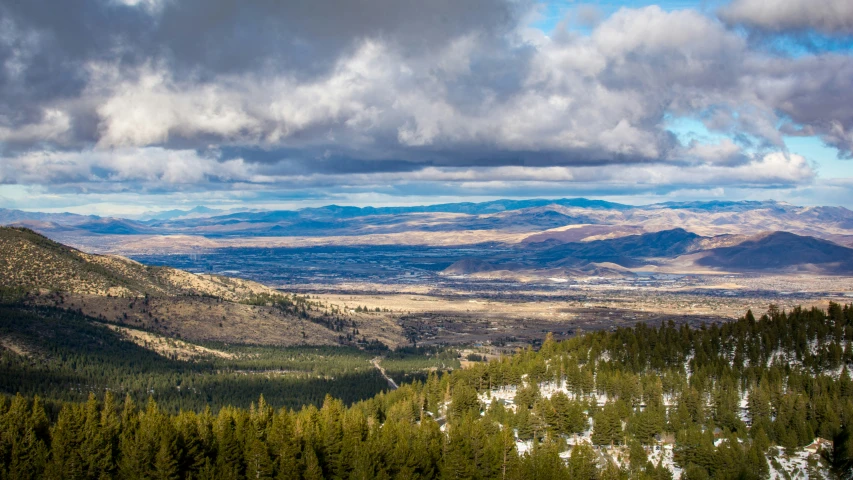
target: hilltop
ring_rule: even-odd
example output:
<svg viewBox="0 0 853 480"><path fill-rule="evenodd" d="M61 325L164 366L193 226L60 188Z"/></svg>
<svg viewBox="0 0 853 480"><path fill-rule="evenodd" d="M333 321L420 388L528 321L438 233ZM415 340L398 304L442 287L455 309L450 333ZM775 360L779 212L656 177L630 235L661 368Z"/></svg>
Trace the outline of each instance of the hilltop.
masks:
<svg viewBox="0 0 853 480"><path fill-rule="evenodd" d="M213 275L194 275L174 268L148 266L120 256L110 255L92 255L53 241L29 229L0 227L0 287L28 290L44 290L78 294L127 297L152 296L205 296L221 298L230 301L243 301L260 294L276 294L273 290L255 282Z"/></svg>
<svg viewBox="0 0 853 480"><path fill-rule="evenodd" d="M212 341L272 345L317 345L358 344L376 341L393 346L402 341L399 327L383 315L347 312L337 307L294 295L288 295L252 281L215 275L199 275L168 267L148 266L120 256L89 254L53 241L28 229L0 227L0 288L26 296L26 304L70 309L100 320L147 330L171 337L200 341Z"/></svg>

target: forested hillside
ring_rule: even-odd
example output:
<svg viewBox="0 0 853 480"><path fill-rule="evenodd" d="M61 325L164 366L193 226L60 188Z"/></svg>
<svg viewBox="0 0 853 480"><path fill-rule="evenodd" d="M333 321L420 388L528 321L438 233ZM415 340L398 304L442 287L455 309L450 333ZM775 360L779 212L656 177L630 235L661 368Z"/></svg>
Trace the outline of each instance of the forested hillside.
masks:
<svg viewBox="0 0 853 480"><path fill-rule="evenodd" d="M819 478L834 473L849 478L853 459L853 445L849 433L853 420L853 383L846 367L853 359L853 307L831 304L827 310L770 311L756 319L750 311L740 321L693 330L668 324L584 335L561 343L546 341L540 351L524 350L515 355L404 386L352 405L327 397L321 408L275 409L261 397L250 409L227 408L168 414L152 400L148 404L99 392L86 403L65 404L55 417L46 414L41 400L18 396L0 406L0 460L3 478L578 478L590 479Z"/></svg>
<svg viewBox="0 0 853 480"><path fill-rule="evenodd" d="M150 343L157 337L149 336L148 345L135 342L104 324L93 323L91 318L60 309L7 306L0 307L0 393L34 395L53 401L85 402L90 392L111 392L121 397L129 395L140 403L153 396L166 411L217 409L224 405L247 406L262 394L277 405L298 408L307 404L321 404L327 392L350 402L370 397L387 387L386 382L368 362L375 354L350 347L293 347L289 348L242 345L207 345L215 348L202 350L190 360L177 359L175 339L162 339L172 349L157 353Z"/></svg>

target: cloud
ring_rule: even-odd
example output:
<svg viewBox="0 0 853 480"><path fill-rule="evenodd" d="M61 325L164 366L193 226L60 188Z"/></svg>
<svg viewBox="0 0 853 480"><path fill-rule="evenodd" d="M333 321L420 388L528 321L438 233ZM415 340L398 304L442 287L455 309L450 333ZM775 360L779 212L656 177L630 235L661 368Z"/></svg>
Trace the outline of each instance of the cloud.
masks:
<svg viewBox="0 0 853 480"><path fill-rule="evenodd" d="M778 112L777 119L786 120L787 134L801 128L810 134L819 136L828 144L838 149L840 156L849 158L853 149L853 112L844 106L853 103L853 92L850 88L850 80L853 76L853 56L828 53L818 56L809 56L793 59L755 59L751 66L753 73L744 79L746 90L754 92L759 101L771 106Z"/></svg>
<svg viewBox="0 0 853 480"><path fill-rule="evenodd" d="M77 152L31 152L7 159L0 167L0 185L51 185L54 192L99 194L139 192L162 194L172 192L263 192L286 191L301 192L297 196L312 197L311 190L363 192L391 190L406 195L431 188L458 195L470 190L484 194L516 188L534 189L585 188L607 193L615 189L632 193L689 188L739 187L776 188L810 184L816 177L813 167L800 155L776 153L746 158L736 166L721 164L716 159L687 166L666 164L630 165L621 167L579 166L492 166L482 167L434 166L402 171L327 172L299 171L274 165L248 163L241 159L225 159L214 154L202 155L193 150L173 150L156 147L126 148ZM717 148L724 150L732 148L722 143Z"/></svg>
<svg viewBox="0 0 853 480"><path fill-rule="evenodd" d="M673 188L713 189L717 184L771 188L812 183L815 173L806 159L785 152L783 137L793 133L819 136L846 157L853 152L852 94L853 58L844 54L812 53L792 58L755 49L744 35L720 21L694 10L665 11L660 8L622 9L605 19L592 21L590 35L545 35L523 24L532 2L491 0L422 2L382 0L354 4L342 0L310 2L127 0L69 0L49 10L42 0L0 5L0 182L91 192L110 191L180 192L207 189L219 191L327 188L336 191L400 190L397 185L427 185L458 192L461 185L508 191L506 185L584 184L632 189ZM666 125L672 116L696 119L726 139L682 144ZM747 24L732 12L748 11L749 0L737 0L721 15L731 24Z"/></svg>
<svg viewBox="0 0 853 480"><path fill-rule="evenodd" d="M69 132L71 127L69 115L64 111L56 109L46 109L42 113L42 117L33 123L27 123L12 127L0 126L0 142L16 144L18 143L29 144L41 142L53 142L62 143Z"/></svg>
<svg viewBox="0 0 853 480"><path fill-rule="evenodd" d="M730 139L724 139L717 143L700 143L694 140L690 142L684 153L685 158L690 159L694 159L702 163L720 166L737 166L745 164L749 161L749 157L744 154L743 150Z"/></svg>
<svg viewBox="0 0 853 480"><path fill-rule="evenodd" d="M621 10L599 26L589 38L578 37L566 42L544 39L540 43L508 42L496 49L491 38L475 34L463 35L430 52L412 57L384 39L362 40L336 61L326 74L306 79L291 73L268 75L261 72L219 75L209 80L178 77L166 63L147 63L131 69L92 62L87 93L97 100L98 146L124 146L213 144L302 151L308 162L321 156L354 159L396 159L437 165L516 164L603 164L674 160L682 153L665 127L664 116L668 113L691 116L708 114L708 127L731 134L748 134L760 140L763 147L783 148L779 113L816 131L845 152L851 147L845 138L852 122L849 113L837 106L826 116L827 88L847 96L841 77L830 73L853 65L847 58L768 59L749 51L743 38L693 10L668 13L651 7L639 10ZM801 64L810 61L836 64L806 68Z"/></svg>
<svg viewBox="0 0 853 480"><path fill-rule="evenodd" d="M775 0L771 2L763 0L735 0L720 10L720 17L728 23L743 25L767 32L780 33L815 31L833 35L853 35L853 3L847 0Z"/></svg>
<svg viewBox="0 0 853 480"><path fill-rule="evenodd" d="M346 0L321 0L309 2L288 2L220 0L69 0L58 2L35 0L0 4L0 113L11 124L32 123L45 108L58 108L61 103L74 103L75 111L68 113L81 125L74 130L81 140L98 141L98 131L90 121L95 99L81 98L90 86L92 64L108 64L131 73L152 62L163 66L176 81L217 82L220 75L261 74L276 78L279 74L306 79L325 74L361 40L382 38L405 55L415 55L443 46L447 41L475 32L489 38L500 38L517 24L519 15L526 9L525 1L479 0L460 2L449 0L423 2L416 0L378 0L354 3Z"/></svg>
<svg viewBox="0 0 853 480"><path fill-rule="evenodd" d="M578 5L576 10L577 22L581 25L587 27L594 27L600 23L603 17L603 13L597 6L589 4Z"/></svg>
<svg viewBox="0 0 853 480"><path fill-rule="evenodd" d="M0 184L20 184L65 185L83 191L121 190L134 186L174 189L186 185L197 185L207 183L254 181L264 182L263 176L252 176L240 159L221 161L217 158L198 155L195 150L170 150L157 147L139 149L124 149L74 152L34 151L6 158L0 166Z"/></svg>

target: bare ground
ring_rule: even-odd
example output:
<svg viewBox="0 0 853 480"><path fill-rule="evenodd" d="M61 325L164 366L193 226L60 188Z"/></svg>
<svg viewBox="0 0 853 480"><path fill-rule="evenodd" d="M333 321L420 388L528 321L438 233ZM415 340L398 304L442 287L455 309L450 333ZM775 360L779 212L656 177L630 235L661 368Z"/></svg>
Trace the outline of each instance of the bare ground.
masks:
<svg viewBox="0 0 853 480"><path fill-rule="evenodd" d="M165 357L181 360L191 360L199 357L212 356L229 359L234 358L234 355L223 351L212 349L175 339L153 334L149 332L113 325L95 323L117 332L130 341L138 345L153 351Z"/></svg>
<svg viewBox="0 0 853 480"><path fill-rule="evenodd" d="M21 356L28 357L31 355L30 350L18 342L11 338L7 337L0 337L0 347L7 350L11 351L16 354Z"/></svg>

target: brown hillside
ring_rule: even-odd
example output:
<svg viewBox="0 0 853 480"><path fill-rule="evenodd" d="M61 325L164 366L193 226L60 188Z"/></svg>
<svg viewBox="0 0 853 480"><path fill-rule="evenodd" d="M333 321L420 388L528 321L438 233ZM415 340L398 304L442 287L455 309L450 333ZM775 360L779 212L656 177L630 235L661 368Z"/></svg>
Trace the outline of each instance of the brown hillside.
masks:
<svg viewBox="0 0 853 480"><path fill-rule="evenodd" d="M28 229L0 227L0 288L29 292L27 303L72 309L97 319L187 340L270 345L330 345L342 343L355 344L364 340L378 340L392 347L404 342L401 330L389 313L356 313L334 309L329 305L300 299L302 307L296 306L297 297L288 296L255 282L212 275L197 275L172 268L147 266L123 257L88 254L50 240ZM288 308L274 307L276 301L284 301ZM357 327L358 335L352 335Z"/></svg>
<svg viewBox="0 0 853 480"><path fill-rule="evenodd" d="M57 291L80 294L129 297L149 296L213 296L232 301L241 301L259 294L273 294L273 290L255 282L210 275L196 275L172 268L147 266L123 257L108 255L92 255L58 243L28 229L0 227L0 287L28 290Z"/></svg>

